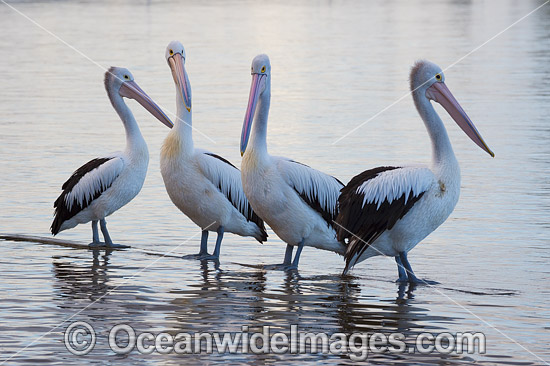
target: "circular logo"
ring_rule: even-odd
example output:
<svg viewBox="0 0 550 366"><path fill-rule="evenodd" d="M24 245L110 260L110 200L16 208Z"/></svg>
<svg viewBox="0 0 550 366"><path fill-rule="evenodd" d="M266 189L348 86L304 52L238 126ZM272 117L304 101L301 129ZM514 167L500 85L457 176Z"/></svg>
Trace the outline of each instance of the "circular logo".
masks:
<svg viewBox="0 0 550 366"><path fill-rule="evenodd" d="M91 325L83 321L78 321L69 325L65 331L64 336L64 344L68 351L75 355L79 356L88 354L94 347L96 343L96 333Z"/></svg>

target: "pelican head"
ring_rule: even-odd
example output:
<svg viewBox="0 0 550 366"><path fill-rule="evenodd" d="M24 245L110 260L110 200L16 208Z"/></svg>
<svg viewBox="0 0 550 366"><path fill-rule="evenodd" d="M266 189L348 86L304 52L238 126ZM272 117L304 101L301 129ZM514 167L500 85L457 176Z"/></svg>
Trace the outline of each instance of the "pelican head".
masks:
<svg viewBox="0 0 550 366"><path fill-rule="evenodd" d="M127 68L111 67L105 74L105 87L111 101L116 110L115 101L112 97L117 94L121 97L124 97L136 100L140 104L161 122L170 128L174 125L160 108L138 85L134 80L133 76Z"/></svg>
<svg viewBox="0 0 550 366"><path fill-rule="evenodd" d="M425 96L429 100L437 102L445 109L458 125L470 138L475 143L494 158L494 155L483 139L473 123L449 90L445 83L445 76L441 68L435 64L425 60L421 60L416 63L411 70L410 79L410 86L413 94L417 93L421 96Z"/></svg>
<svg viewBox="0 0 550 366"><path fill-rule="evenodd" d="M253 59L251 68L252 80L247 110L245 115L241 137L241 142L240 146L241 156L244 155L249 139L252 123L259 98L266 90L270 77L271 67L269 57L265 53L257 56Z"/></svg>
<svg viewBox="0 0 550 366"><path fill-rule="evenodd" d="M188 112L191 112L191 94L190 85L185 68L186 54L183 45L178 41L172 41L167 45L165 56L172 73L177 90Z"/></svg>

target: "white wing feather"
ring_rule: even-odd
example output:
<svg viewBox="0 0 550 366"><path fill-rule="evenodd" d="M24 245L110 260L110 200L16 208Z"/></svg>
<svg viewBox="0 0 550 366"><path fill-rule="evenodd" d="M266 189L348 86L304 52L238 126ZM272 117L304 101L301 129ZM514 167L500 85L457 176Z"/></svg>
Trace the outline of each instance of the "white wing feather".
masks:
<svg viewBox="0 0 550 366"><path fill-rule="evenodd" d="M396 169L384 171L374 178L367 181L362 184L357 188L356 193L364 196L362 206L368 203L376 203L379 210L381 204L386 200L391 204L394 200L398 199L405 194L405 203L408 201L411 190L414 198L423 192L427 191L436 180L432 171L425 167L405 167Z"/></svg>
<svg viewBox="0 0 550 366"><path fill-rule="evenodd" d="M115 180L124 168L124 162L122 158L118 157L112 157L111 159L85 174L65 197L65 203L70 211L74 203L75 203L82 207L84 202L89 203L93 198L97 192L101 192L107 189Z"/></svg>
<svg viewBox="0 0 550 366"><path fill-rule="evenodd" d="M337 211L337 203L340 191L343 186L336 178L321 172L310 167L294 161L285 158L277 157L277 168L289 185L293 187L301 194L306 196L311 201L318 201L321 207L332 216L336 215Z"/></svg>
<svg viewBox="0 0 550 366"><path fill-rule="evenodd" d="M241 176L240 171L236 168L217 158L207 154L211 154L210 152L203 150L199 150L197 156L197 161L199 166L205 177L221 190L221 191L244 216L247 217L248 203L242 187Z"/></svg>

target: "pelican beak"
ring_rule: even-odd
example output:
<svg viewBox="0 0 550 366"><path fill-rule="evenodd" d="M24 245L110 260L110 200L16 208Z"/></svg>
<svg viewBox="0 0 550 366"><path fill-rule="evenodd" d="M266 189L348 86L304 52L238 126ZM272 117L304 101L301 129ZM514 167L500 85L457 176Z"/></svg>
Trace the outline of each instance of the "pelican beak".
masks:
<svg viewBox="0 0 550 366"><path fill-rule="evenodd" d="M176 53L169 58L169 65L171 69L174 80L177 86L178 91L181 97L188 112L192 111L191 110L191 100L189 92L189 83L186 71L185 72L184 59L180 53Z"/></svg>
<svg viewBox="0 0 550 366"><path fill-rule="evenodd" d="M243 156L247 146L249 139L252 124L260 93L260 92L265 84L266 75L254 73L252 76L252 81L247 109L244 120L241 137L241 141L240 148L241 156Z"/></svg>
<svg viewBox="0 0 550 366"><path fill-rule="evenodd" d="M122 84L120 88L119 93L122 97L130 98L135 100L139 103L155 117L169 128L173 128L173 124L171 121L155 102L141 89L135 81L127 81Z"/></svg>
<svg viewBox="0 0 550 366"><path fill-rule="evenodd" d="M483 139L473 123L462 108L458 102L454 97L446 85L442 82L436 82L426 90L426 96L431 99L442 105L445 110L447 111L457 124L470 138L476 144L493 157L495 156Z"/></svg>

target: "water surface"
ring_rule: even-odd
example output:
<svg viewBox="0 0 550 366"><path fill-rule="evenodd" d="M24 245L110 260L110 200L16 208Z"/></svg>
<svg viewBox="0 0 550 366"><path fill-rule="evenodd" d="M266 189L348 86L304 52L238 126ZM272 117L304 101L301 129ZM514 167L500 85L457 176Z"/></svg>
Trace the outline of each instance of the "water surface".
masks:
<svg viewBox="0 0 550 366"><path fill-rule="evenodd" d="M127 323L142 331L239 331L242 325L284 328L297 323L301 330L336 332L404 332L409 343L418 332L484 332L487 336L487 355L371 355L372 364L543 364L550 361L549 294L550 218L550 127L550 9L547 5L446 71L447 84L497 155L494 160L474 145L439 107L462 169L461 200L447 222L412 251L409 258L419 276L442 282L434 287L401 288L393 282L397 274L392 259L373 258L358 265L349 278L339 276L344 264L338 255L305 248L298 275L263 271L234 263L276 263L283 257L284 245L273 233L263 246L248 238L226 235L220 267L170 257L160 258L134 250L108 254L18 242L2 242L0 294L0 351L11 363L81 364L83 360L65 351L62 341L67 318L91 322L100 336L96 348L84 359L90 363L176 364L186 362L271 364L278 360L333 364L352 363L346 356L312 355L139 355L117 356L107 348L105 336L116 323ZM426 58L446 68L538 6L542 1L363 2L321 1L296 4L284 1L264 3L242 1L198 3L192 2L25 2L10 4L102 66L128 66L142 88L167 111L174 111L175 90L163 53L168 42L177 38L186 46L188 73L193 90L194 126L209 138L195 132L195 143L240 164L238 143L250 85L249 65L254 56L265 51L272 62L272 99L268 135L269 153L291 157L346 181L363 170L378 165L430 161L429 139L409 96L342 140L333 142L407 93L409 68L417 58ZM0 10L2 87L0 93L0 208L1 231L47 236L55 199L71 171L95 156L124 148L123 129L104 92L102 69L2 3ZM200 231L169 202L159 171L159 149L167 130L135 103L129 101L152 153L148 176L140 196L108 219L114 241L140 248L188 255L198 250ZM87 224L61 234L60 238L88 242L92 234Z"/></svg>

